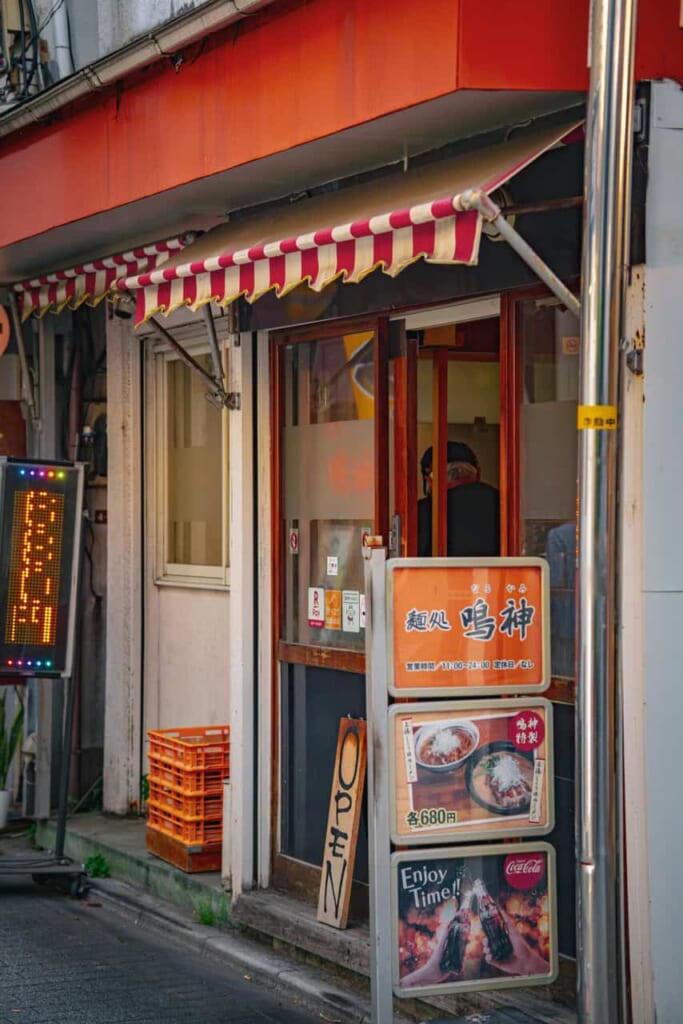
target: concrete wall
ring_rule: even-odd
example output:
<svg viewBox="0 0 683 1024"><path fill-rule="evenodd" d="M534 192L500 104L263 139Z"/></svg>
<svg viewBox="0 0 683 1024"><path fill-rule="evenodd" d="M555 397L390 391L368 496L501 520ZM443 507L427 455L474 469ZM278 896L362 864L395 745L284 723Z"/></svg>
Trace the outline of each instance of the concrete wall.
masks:
<svg viewBox="0 0 683 1024"><path fill-rule="evenodd" d="M683 93L674 83L656 83L652 88L647 211L645 313L645 387L643 457L643 588L649 872L654 999L657 1024L678 1024L681 1020L680 971L679 953L683 942L683 875L680 858L683 847L683 819L677 807L678 776L677 758L681 745L681 726L683 722L683 684L679 643L683 618L683 547L680 524L683 507L683 447L681 443L683 376L683 348L680 335L680 305L683 292L683 207L680 200L680 169L683 165Z"/></svg>
<svg viewBox="0 0 683 1024"><path fill-rule="evenodd" d="M64 0L68 17L74 68L77 70L119 49L138 37L152 31L165 23L202 5L206 0ZM39 26L45 25L40 34L48 46L50 71L54 78L58 77L54 62L55 40L55 16L50 17L55 0L33 0Z"/></svg>

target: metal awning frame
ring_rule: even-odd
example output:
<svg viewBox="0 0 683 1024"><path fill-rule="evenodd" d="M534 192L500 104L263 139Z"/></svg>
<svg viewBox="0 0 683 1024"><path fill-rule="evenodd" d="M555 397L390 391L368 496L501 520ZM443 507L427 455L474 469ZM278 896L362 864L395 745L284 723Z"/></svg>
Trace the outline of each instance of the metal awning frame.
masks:
<svg viewBox="0 0 683 1024"><path fill-rule="evenodd" d="M563 283L559 278L507 220L504 211L484 192L477 190L470 190L463 194L461 201L463 210L476 210L485 222L490 224L536 275L553 293L570 312L578 318L581 310L580 301Z"/></svg>
<svg viewBox="0 0 683 1024"><path fill-rule="evenodd" d="M477 190L469 190L461 195L460 207L461 211L475 210L486 224L490 224L540 280L573 315L579 318L581 314L581 305L579 300L567 287L548 265L509 222L505 211L484 192ZM161 323L156 316L149 317L147 322L159 337L172 347L179 357L208 387L205 397L212 404L234 410L240 408L240 395L226 391L224 387L224 373L210 304L205 304L200 308L205 321L214 371L214 375L208 374ZM568 200L566 205L575 205L573 200Z"/></svg>

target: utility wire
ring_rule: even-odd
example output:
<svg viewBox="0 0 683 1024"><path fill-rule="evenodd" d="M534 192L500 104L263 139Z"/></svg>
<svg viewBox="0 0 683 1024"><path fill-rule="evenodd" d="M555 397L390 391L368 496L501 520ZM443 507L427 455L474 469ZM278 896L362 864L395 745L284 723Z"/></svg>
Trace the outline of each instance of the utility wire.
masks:
<svg viewBox="0 0 683 1024"><path fill-rule="evenodd" d="M46 16L44 21L39 27L39 34L44 30L54 17L61 7L65 5L65 0L58 0L53 6Z"/></svg>

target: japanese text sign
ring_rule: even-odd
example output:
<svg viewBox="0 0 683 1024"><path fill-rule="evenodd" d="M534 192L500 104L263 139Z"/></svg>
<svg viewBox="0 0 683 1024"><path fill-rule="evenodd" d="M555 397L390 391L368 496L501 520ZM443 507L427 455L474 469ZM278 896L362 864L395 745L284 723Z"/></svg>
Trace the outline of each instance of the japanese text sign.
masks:
<svg viewBox="0 0 683 1024"><path fill-rule="evenodd" d="M388 624L388 683L391 694L403 696L445 696L447 691L466 691L467 695L525 693L541 693L549 684L549 599L547 562L536 558L458 559L434 558L426 559L398 559L387 562Z"/></svg>
<svg viewBox="0 0 683 1024"><path fill-rule="evenodd" d="M389 737L391 832L393 842L404 846L548 834L553 829L553 777L552 708L544 698L527 698L406 704L395 704L389 711Z"/></svg>
<svg viewBox="0 0 683 1024"><path fill-rule="evenodd" d="M392 856L393 939L392 948L394 991L398 996L409 997L553 982L557 974L555 875L554 850L544 842L445 848L397 853Z"/></svg>

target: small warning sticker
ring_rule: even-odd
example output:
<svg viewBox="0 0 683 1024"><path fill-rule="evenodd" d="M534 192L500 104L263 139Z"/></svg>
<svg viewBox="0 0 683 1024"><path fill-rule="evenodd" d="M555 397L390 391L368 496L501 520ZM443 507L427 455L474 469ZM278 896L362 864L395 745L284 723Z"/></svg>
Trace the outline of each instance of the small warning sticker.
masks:
<svg viewBox="0 0 683 1024"><path fill-rule="evenodd" d="M577 408L577 429L617 430L617 407L613 405L579 405Z"/></svg>
<svg viewBox="0 0 683 1024"><path fill-rule="evenodd" d="M356 633L360 632L360 595L358 591L352 591L344 590L342 593L342 627L344 632Z"/></svg>
<svg viewBox="0 0 683 1024"><path fill-rule="evenodd" d="M324 588L314 587L308 587L308 625L313 628L324 628L325 624L325 592Z"/></svg>
<svg viewBox="0 0 683 1024"><path fill-rule="evenodd" d="M342 630L342 593L338 590L326 590L325 595L325 628L332 630Z"/></svg>

